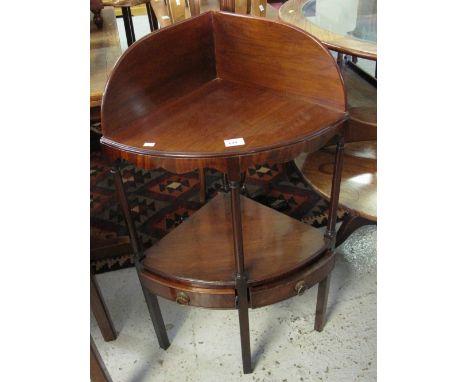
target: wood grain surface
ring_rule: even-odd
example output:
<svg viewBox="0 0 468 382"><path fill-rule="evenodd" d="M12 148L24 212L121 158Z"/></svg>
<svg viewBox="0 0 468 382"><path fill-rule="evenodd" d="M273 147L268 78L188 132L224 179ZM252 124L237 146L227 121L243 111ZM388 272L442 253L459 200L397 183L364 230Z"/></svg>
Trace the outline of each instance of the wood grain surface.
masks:
<svg viewBox="0 0 468 382"><path fill-rule="evenodd" d="M209 12L173 25L144 37L127 50L117 64L107 87L103 102L102 119L103 143L120 151L147 156L185 159L196 158L226 158L235 155L248 155L250 162L255 160L254 155L293 145L304 149L307 142L326 132L331 132L346 119L346 97L340 72L329 52L312 37L297 29L272 21L223 13ZM245 144L234 148L225 146L225 140L243 137ZM273 61L277 64L274 71L258 70ZM292 156L295 147L287 148Z"/></svg>
<svg viewBox="0 0 468 382"><path fill-rule="evenodd" d="M235 259L233 251L230 201L229 194L220 193L211 201L175 230L170 233L159 242L145 252L146 257L143 262L144 269L157 275L182 283L204 287L234 287ZM300 268L311 261L325 250L328 244L321 231L244 197L241 197L242 222L244 237L245 269L248 275L248 285L251 286L271 280Z"/></svg>
<svg viewBox="0 0 468 382"><path fill-rule="evenodd" d="M339 202L344 207L351 210L356 214L372 221L377 221L377 145L375 141L361 142L347 144L345 148L344 161ZM331 184L330 180L334 161L334 154L331 148L322 150L312 154L304 154L296 159L296 164L312 187L328 200L330 197Z"/></svg>

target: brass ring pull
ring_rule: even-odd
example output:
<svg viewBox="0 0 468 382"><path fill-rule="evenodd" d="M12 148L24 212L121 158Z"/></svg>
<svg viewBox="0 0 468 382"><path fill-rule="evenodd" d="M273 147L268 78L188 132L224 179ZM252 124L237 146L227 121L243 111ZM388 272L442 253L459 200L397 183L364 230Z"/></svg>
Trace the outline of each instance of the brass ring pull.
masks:
<svg viewBox="0 0 468 382"><path fill-rule="evenodd" d="M298 282L297 283L295 286L295 290L297 293L297 295L303 295L307 288L305 282L302 280Z"/></svg>
<svg viewBox="0 0 468 382"><path fill-rule="evenodd" d="M179 292L177 293L176 302L179 304L184 305L188 305L190 301L190 297L185 293L183 292Z"/></svg>

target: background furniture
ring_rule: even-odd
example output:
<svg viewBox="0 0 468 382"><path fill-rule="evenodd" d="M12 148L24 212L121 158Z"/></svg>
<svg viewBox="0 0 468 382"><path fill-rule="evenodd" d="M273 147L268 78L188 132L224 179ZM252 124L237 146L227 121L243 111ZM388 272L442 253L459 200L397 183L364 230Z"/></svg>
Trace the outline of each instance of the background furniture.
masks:
<svg viewBox="0 0 468 382"><path fill-rule="evenodd" d="M132 18L131 7L140 5L145 4L147 12L150 29L152 31L158 29L158 26L156 18L151 8L150 4L150 0L101 0L103 5L121 9L123 18L127 41L127 45L130 46L136 41L135 34Z"/></svg>
<svg viewBox="0 0 468 382"><path fill-rule="evenodd" d="M100 108L104 87L117 60L122 54L115 15L113 7L104 7L101 12L101 16L103 21L102 28L98 28L95 24L92 17L90 21L90 97L91 121L100 121Z"/></svg>
<svg viewBox="0 0 468 382"><path fill-rule="evenodd" d="M106 305L102 297L102 295L96 280L95 276L91 273L90 294L91 309L95 317L99 327L102 335L105 341L111 341L116 339L116 332L113 323L111 319Z"/></svg>
<svg viewBox="0 0 468 382"><path fill-rule="evenodd" d="M345 91L339 70L329 53L317 40L295 28L268 20L254 19L227 13L208 12L146 36L131 47L113 71L103 98L102 112L103 150L115 163L113 171L117 192L129 230L137 270L160 346L165 349L169 343L156 295L187 305L238 310L244 373L251 372L248 308L265 306L302 293L312 285L319 283L315 323L315 329L321 331L324 325L330 273L334 264L335 227L343 152L343 138L348 117ZM172 172L183 173L201 167L212 167L228 175L230 194L220 194L152 247L143 252L132 221L119 170L120 158L146 169L162 167ZM331 140L337 143L327 230L324 235L315 229L239 195L242 173L255 163L290 161L302 152L317 150ZM278 64L275 71L260 70L274 61Z"/></svg>
<svg viewBox="0 0 468 382"><path fill-rule="evenodd" d="M93 18L93 20L97 28L102 28L103 22L102 15L101 17L101 12L103 8L103 4L102 4L101 0L90 0L90 9L93 13L94 17Z"/></svg>
<svg viewBox="0 0 468 382"><path fill-rule="evenodd" d="M289 0L279 9L279 18L283 21L295 25L317 37L322 43L332 50L354 56L375 60L377 56L376 33L377 27L376 0L360 0L356 1L348 0ZM364 16L368 21L366 29L361 27L358 34L357 28Z"/></svg>
<svg viewBox="0 0 468 382"><path fill-rule="evenodd" d="M254 16L264 17L274 19L278 19L278 11L264 0L254 0L250 2L251 6L250 9L247 9L248 1L240 2L243 5L235 8L235 1L227 0L187 0L187 2L179 2L179 5L176 0L151 0L151 5L161 28L165 27L174 23L191 17L210 10L215 10L229 11L242 14L248 13Z"/></svg>
<svg viewBox="0 0 468 382"><path fill-rule="evenodd" d="M355 65L357 57L377 61L376 26L377 21L376 8L376 0L343 1L339 0L289 0L279 9L279 18L283 21L294 25L312 34L330 49L338 53L337 60L346 84L350 117L346 139L342 189L339 202L347 211L347 215L342 224L337 236L337 245L341 244L354 230L365 224L376 224L377 220L376 202L377 194L377 84L376 80ZM333 160L332 149L325 148L319 152L297 158L295 164L302 173L304 179L321 195L327 199L330 198L331 186L329 175ZM346 61L344 54L354 58Z"/></svg>

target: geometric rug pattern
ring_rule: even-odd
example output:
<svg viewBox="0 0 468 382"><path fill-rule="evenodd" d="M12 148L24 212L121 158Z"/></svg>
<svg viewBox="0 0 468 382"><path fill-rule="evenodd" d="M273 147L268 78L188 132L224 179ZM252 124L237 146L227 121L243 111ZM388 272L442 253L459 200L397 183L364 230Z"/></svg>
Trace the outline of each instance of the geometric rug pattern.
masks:
<svg viewBox="0 0 468 382"><path fill-rule="evenodd" d="M151 246L193 214L202 206L199 199L200 185L197 170L181 175L173 174L162 169L147 171L128 164L122 168L122 176L133 219L141 241L145 248ZM127 234L126 225L115 196L115 189L110 169L99 151L91 153L90 189L91 197L91 251L103 243L125 243L121 249L92 259L91 264L91 271L96 274L133 266L133 260ZM327 224L327 213L328 203L324 200L307 185L302 182L299 175L289 171L288 176L281 172L278 166L264 163L248 169L245 182L247 196L261 203L317 228ZM222 192L222 174L212 169L205 169L207 202L219 192ZM345 211L340 209L338 213L338 220L342 219Z"/></svg>

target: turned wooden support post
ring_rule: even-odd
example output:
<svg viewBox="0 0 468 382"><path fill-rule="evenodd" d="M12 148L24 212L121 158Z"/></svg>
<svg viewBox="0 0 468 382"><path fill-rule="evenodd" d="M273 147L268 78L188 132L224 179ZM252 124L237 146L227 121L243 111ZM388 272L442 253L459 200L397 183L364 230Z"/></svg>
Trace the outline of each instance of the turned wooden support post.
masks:
<svg viewBox="0 0 468 382"><path fill-rule="evenodd" d="M242 228L241 216L240 195L240 181L229 181L229 185L231 193L231 213L232 221L233 237L234 251L236 266L236 273L243 275L245 270L244 265L243 239Z"/></svg>
<svg viewBox="0 0 468 382"><path fill-rule="evenodd" d="M337 214L339 198L341 177L343 162L344 140L343 136L340 136L336 145L335 160L333 174L332 186L329 207L328 222L327 229L325 235L327 237L331 240L331 249L333 250L335 245L336 233L336 226Z"/></svg>
<svg viewBox="0 0 468 382"><path fill-rule="evenodd" d="M229 180L229 184L231 195L231 212L234 252L236 268L235 282L237 305L239 320L243 368L244 374L252 373L251 357L248 310L249 306L247 283L247 275L245 271L243 243L242 222L242 216L240 194L240 188L242 176L237 162L232 170L228 174Z"/></svg>
<svg viewBox="0 0 468 382"><path fill-rule="evenodd" d="M157 298L157 297L150 294L143 285L141 281L141 261L143 257L142 247L137 234L126 195L120 171L121 161L115 161L110 172L114 175L114 179L118 200L120 205L125 219L134 253L135 266L143 292L145 299L160 347L164 349L168 348L170 344L167 334Z"/></svg>

